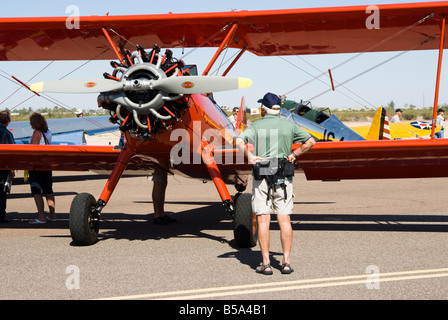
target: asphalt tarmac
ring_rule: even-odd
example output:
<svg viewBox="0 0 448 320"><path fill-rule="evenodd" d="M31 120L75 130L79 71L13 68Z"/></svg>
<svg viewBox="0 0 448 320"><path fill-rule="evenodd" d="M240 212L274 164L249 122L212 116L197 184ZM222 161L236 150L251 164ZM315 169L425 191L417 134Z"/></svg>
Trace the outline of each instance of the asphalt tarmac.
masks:
<svg viewBox="0 0 448 320"><path fill-rule="evenodd" d="M175 176L169 178L166 209L177 222L170 225L153 225L152 220L151 182L144 176L122 178L109 203L103 210L99 242L92 246L78 247L73 245L68 227L68 214L71 201L77 193L88 192L98 198L108 177L92 173L55 172L54 188L59 221L33 226L27 222L36 217L36 208L27 185L16 178L9 198L7 212L13 223L0 225L0 300L74 300L97 299L132 300L169 299L195 301L212 300L264 301L269 300L446 300L448 296L448 254L447 179L372 180L331 182L307 181L301 173L295 176L295 205L292 217L294 233L292 264L295 272L290 275L280 274L282 251L276 220L272 222L271 247L274 276L255 274L255 268L261 261L259 247L239 249L235 246L231 221L222 207L218 193L212 183ZM228 188L234 194L234 186Z"/></svg>

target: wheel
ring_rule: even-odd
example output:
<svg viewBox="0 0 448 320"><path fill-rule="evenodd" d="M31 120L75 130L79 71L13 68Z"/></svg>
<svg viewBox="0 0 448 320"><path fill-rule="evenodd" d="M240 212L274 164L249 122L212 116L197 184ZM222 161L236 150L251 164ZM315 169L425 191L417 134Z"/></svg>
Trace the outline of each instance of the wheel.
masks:
<svg viewBox="0 0 448 320"><path fill-rule="evenodd" d="M252 195L250 194L240 194L236 199L235 209L233 222L234 232L234 236L237 246L243 248L249 248L254 247L257 243L257 235L258 227L256 217L252 209L251 201Z"/></svg>
<svg viewBox="0 0 448 320"><path fill-rule="evenodd" d="M69 217L69 227L72 238L75 245L91 245L97 242L99 227L99 215L94 213L96 202L95 198L90 194L86 193L81 193L74 198L71 205Z"/></svg>

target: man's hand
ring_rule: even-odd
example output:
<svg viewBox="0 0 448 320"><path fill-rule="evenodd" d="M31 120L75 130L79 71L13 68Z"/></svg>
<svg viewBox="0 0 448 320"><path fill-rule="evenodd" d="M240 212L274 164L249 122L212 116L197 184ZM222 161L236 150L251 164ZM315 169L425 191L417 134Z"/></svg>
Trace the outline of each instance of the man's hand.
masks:
<svg viewBox="0 0 448 320"><path fill-rule="evenodd" d="M264 158L259 156L254 156L249 150L248 155L248 160L249 164L255 165L258 162L260 162L265 159Z"/></svg>
<svg viewBox="0 0 448 320"><path fill-rule="evenodd" d="M316 142L314 138L310 138L298 148L288 155L287 160L288 158L288 161L293 163L297 161L299 157L307 152L314 146Z"/></svg>
<svg viewBox="0 0 448 320"><path fill-rule="evenodd" d="M294 153L292 153L288 155L287 160L291 163L295 163L295 162L297 158L292 154Z"/></svg>
<svg viewBox="0 0 448 320"><path fill-rule="evenodd" d="M264 158L257 156L256 157L253 153L248 150L245 143L241 138L237 138L236 141L236 145L239 149L244 155L248 160L249 164L255 165L255 163L262 161Z"/></svg>

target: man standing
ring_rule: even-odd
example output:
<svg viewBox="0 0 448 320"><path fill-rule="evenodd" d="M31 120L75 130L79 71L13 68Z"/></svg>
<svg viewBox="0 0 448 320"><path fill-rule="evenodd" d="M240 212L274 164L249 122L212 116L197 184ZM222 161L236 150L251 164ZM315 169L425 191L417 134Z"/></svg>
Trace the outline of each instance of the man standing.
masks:
<svg viewBox="0 0 448 320"><path fill-rule="evenodd" d="M10 222L10 220L6 218L6 204L7 198L8 186L6 186L8 180L12 180L14 177L14 171L8 170L0 170L0 223ZM11 120L10 116L10 112L8 110L0 112L0 144L15 144L14 138L11 132L7 128Z"/></svg>
<svg viewBox="0 0 448 320"><path fill-rule="evenodd" d="M437 113L436 124L440 126L441 126L441 130L439 132L435 133L435 137L438 138L444 138L444 120L445 122L444 115L444 110L442 109L438 109Z"/></svg>
<svg viewBox="0 0 448 320"><path fill-rule="evenodd" d="M396 109L395 111L395 115L392 117L391 122L392 123L399 123L401 122L400 118L402 115L402 110L400 109Z"/></svg>
<svg viewBox="0 0 448 320"><path fill-rule="evenodd" d="M273 207L279 224L283 253L282 274L290 274L293 270L290 264L290 254L292 245L293 235L290 217L293 207L293 196L292 177L294 173L293 163L316 143L311 135L292 122L279 118L281 99L273 93L268 93L257 102L262 103L261 111L262 119L253 123L237 138L236 144L246 157L250 163L254 165L263 161L269 160L271 168L281 168L271 174L264 174L260 181L257 172L253 171L254 175L253 187L252 208L257 217L258 227L258 238L263 260L261 265L257 267L256 272L267 275L274 274L270 265L269 249L270 241L270 216ZM254 153L250 152L246 147L246 143L254 144ZM303 143L300 147L292 151L292 143Z"/></svg>
<svg viewBox="0 0 448 320"><path fill-rule="evenodd" d="M236 127L238 116L239 109L238 107L234 107L232 111L232 115L231 115L227 118L230 120L234 127Z"/></svg>

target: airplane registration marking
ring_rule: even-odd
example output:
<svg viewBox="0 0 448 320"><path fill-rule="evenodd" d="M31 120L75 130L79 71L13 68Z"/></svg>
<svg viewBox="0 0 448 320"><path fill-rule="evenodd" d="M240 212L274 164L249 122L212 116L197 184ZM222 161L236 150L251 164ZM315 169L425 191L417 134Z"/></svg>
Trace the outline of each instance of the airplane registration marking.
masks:
<svg viewBox="0 0 448 320"><path fill-rule="evenodd" d="M194 289L134 295L104 298L100 298L95 300L121 300L140 299L173 300L203 299L229 296L270 292L297 290L330 287L351 285L366 284L372 274L364 274L360 275L356 275L327 278L304 279L293 281L287 281L263 283L211 288ZM434 269L380 273L377 281L382 282L402 281L435 278L448 277L448 268L441 268L439 269Z"/></svg>

